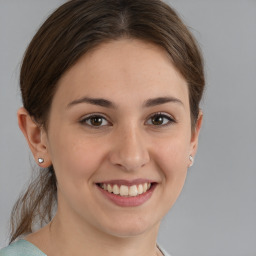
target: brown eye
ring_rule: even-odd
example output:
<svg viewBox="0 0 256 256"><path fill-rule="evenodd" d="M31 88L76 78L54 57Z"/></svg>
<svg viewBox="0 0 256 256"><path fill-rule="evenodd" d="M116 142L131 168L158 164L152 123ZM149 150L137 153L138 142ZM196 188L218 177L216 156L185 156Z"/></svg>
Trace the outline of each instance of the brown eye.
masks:
<svg viewBox="0 0 256 256"><path fill-rule="evenodd" d="M163 116L157 115L159 116L154 116L152 119L152 124L155 125L162 125L164 123L164 119Z"/></svg>
<svg viewBox="0 0 256 256"><path fill-rule="evenodd" d="M147 124L155 126L163 126L168 125L175 122L173 118L172 118L168 115L167 114L163 114L159 113L160 114L155 114L149 118L149 120L145 123Z"/></svg>
<svg viewBox="0 0 256 256"><path fill-rule="evenodd" d="M99 128L97 127L108 126L109 124L109 123L106 119L106 118L100 115L92 115L94 116L89 116L80 121L80 123L85 124L88 126L95 127Z"/></svg>
<svg viewBox="0 0 256 256"><path fill-rule="evenodd" d="M94 117L91 117L90 120L91 125L95 126L99 126L102 125L103 121L104 120L100 117L96 117L98 116Z"/></svg>

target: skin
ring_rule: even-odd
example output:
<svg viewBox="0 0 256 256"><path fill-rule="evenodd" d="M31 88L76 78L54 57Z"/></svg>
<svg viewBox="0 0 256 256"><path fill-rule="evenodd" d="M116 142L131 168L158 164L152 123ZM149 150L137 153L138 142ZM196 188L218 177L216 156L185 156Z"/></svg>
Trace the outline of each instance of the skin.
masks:
<svg viewBox="0 0 256 256"><path fill-rule="evenodd" d="M53 164L58 182L58 211L52 222L44 228L30 235L26 239L37 246L48 255L85 255L101 255L103 250L105 255L161 255L156 246L157 234L161 220L175 202L182 189L190 162L189 155L195 156L202 119L201 112L195 127L191 130L191 122L187 82L176 69L164 50L155 45L137 40L123 39L105 43L85 55L69 70L61 78L51 106L47 131L35 124L23 107L18 112L19 125L25 136L36 160L41 156L45 161L39 166L46 167ZM131 181L138 178L149 179L158 183L150 199L142 205L135 207L120 207L103 197L95 183L99 182L119 179ZM84 97L107 99L115 106L108 107L77 101ZM80 122L92 114L96 113L102 115L102 124L97 127L93 126L90 119ZM172 101L145 106L148 99L169 97ZM155 126L152 116L160 112L163 123Z"/></svg>

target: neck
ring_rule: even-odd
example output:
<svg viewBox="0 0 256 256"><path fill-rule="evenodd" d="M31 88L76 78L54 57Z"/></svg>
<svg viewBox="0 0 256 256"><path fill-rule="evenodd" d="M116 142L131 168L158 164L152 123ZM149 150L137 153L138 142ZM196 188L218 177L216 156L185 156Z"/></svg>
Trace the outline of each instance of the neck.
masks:
<svg viewBox="0 0 256 256"><path fill-rule="evenodd" d="M80 223L76 220L75 222L69 219L67 220L63 219L57 214L57 215L49 226L49 238L51 246L48 256L52 255L57 256L61 255L64 256L69 255L84 256L85 254L93 256L100 255L104 252L104 256L126 256L130 255L151 256L161 255L156 246L156 242L159 225L159 223L141 234L130 236L122 237L104 232L94 227L87 223Z"/></svg>

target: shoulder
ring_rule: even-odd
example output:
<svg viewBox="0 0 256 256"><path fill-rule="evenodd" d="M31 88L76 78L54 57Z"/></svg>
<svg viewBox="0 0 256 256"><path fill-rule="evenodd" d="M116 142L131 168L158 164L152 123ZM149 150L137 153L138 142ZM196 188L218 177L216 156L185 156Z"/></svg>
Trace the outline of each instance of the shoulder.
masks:
<svg viewBox="0 0 256 256"><path fill-rule="evenodd" d="M47 256L42 252L35 246L29 242L25 240L19 240L0 250L0 256Z"/></svg>

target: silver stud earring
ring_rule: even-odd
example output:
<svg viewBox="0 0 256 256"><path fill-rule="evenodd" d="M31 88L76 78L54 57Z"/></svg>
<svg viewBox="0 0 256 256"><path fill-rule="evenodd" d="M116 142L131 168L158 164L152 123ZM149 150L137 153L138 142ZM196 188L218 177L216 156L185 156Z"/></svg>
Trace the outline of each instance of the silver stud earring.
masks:
<svg viewBox="0 0 256 256"><path fill-rule="evenodd" d="M44 159L42 158L38 158L38 161L40 164L44 163Z"/></svg>
<svg viewBox="0 0 256 256"><path fill-rule="evenodd" d="M189 157L190 162L191 162L189 167L193 166L194 162L194 159L190 154Z"/></svg>

